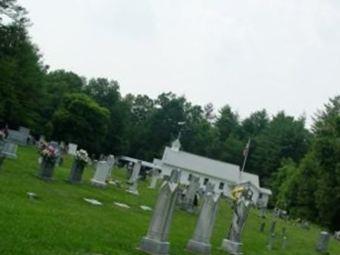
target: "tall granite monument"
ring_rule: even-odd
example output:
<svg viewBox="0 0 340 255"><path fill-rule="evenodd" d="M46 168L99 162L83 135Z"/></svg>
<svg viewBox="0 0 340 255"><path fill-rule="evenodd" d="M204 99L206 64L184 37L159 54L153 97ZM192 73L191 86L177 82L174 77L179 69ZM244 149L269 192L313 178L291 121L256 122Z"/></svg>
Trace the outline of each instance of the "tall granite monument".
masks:
<svg viewBox="0 0 340 255"><path fill-rule="evenodd" d="M142 238L139 248L140 250L153 255L168 255L169 253L170 244L168 241L168 234L177 198L178 194L179 181L180 177L180 172L177 170L173 170L169 180L163 183L160 189L160 193L157 200L147 234L146 236Z"/></svg>
<svg viewBox="0 0 340 255"><path fill-rule="evenodd" d="M211 254L211 246L210 241L216 217L220 195L220 193L214 193L214 185L208 182L206 189L203 203L192 239L188 242L187 246L187 250L188 250L196 254L202 254L207 255Z"/></svg>

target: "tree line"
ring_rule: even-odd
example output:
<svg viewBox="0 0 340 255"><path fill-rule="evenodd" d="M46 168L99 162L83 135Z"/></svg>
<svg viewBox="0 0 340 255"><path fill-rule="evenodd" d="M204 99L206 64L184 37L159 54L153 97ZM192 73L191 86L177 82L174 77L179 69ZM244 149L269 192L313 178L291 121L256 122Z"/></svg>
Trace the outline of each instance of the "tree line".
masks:
<svg viewBox="0 0 340 255"><path fill-rule="evenodd" d="M162 93L156 99L145 95L121 95L118 81L100 77L88 79L70 71L62 70L52 70L43 62L37 46L33 44L27 30L29 23L25 9L18 5L15 0L0 0L0 119L2 123L8 123L10 127L28 126L35 135L43 134L49 139L78 143L80 147L98 155L100 153L130 156L146 160L161 157L164 147L169 144L181 133L182 150L239 165L243 162L243 150L250 137L251 141L246 171L259 174L262 185L272 188L274 194L272 204L288 210L292 215L319 222L332 228L340 228L340 166L339 162L340 156L340 97L336 96L327 103L324 111L317 115L311 130L306 128L304 117L292 117L281 111L271 117L265 109L255 111L243 120L228 104L218 110L216 117L214 106L210 103L202 107L191 103L183 96L178 96L171 92Z"/></svg>

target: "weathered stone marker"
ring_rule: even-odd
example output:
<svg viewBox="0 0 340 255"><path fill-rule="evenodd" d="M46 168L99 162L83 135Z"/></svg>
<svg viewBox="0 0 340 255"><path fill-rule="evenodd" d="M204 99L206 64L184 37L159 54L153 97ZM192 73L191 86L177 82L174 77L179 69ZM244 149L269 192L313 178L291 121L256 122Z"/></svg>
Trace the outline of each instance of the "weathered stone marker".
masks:
<svg viewBox="0 0 340 255"><path fill-rule="evenodd" d="M126 174L126 178L129 180L131 177L133 170L134 163L130 162L126 165L126 171L127 169Z"/></svg>
<svg viewBox="0 0 340 255"><path fill-rule="evenodd" d="M168 234L178 194L179 181L180 177L180 172L177 170L173 170L170 177L169 181L165 181L162 185L160 189L160 193L158 197L157 201L149 227L148 231L146 236L142 238L139 248L140 250L153 255L169 255L170 244L168 241Z"/></svg>
<svg viewBox="0 0 340 255"><path fill-rule="evenodd" d="M197 224L192 239L188 242L187 246L187 250L192 251L190 252L197 253L207 255L211 254L211 246L210 241L216 217L218 206L218 202L220 197L220 193L214 193L214 185L208 182L206 188L203 205L201 209Z"/></svg>
<svg viewBox="0 0 340 255"><path fill-rule="evenodd" d="M40 169L38 175L40 178L47 181L52 180L54 172L55 164L55 160L54 160L43 158L43 159L40 165Z"/></svg>
<svg viewBox="0 0 340 255"><path fill-rule="evenodd" d="M139 178L139 174L141 169L142 163L139 159L138 161L134 163L131 175L128 181L129 184L133 184L135 181L136 180Z"/></svg>
<svg viewBox="0 0 340 255"><path fill-rule="evenodd" d="M199 179L200 178L196 176L192 176L189 185L187 189L184 197L181 203L181 208L191 213L194 211L194 202L196 194L200 187Z"/></svg>
<svg viewBox="0 0 340 255"><path fill-rule="evenodd" d="M151 181L149 187L151 189L155 189L157 185L157 182L159 178L160 174L160 170L156 168L153 168L151 171Z"/></svg>
<svg viewBox="0 0 340 255"><path fill-rule="evenodd" d="M276 237L275 233L276 225L276 221L273 221L271 224L268 238L267 245L268 250L272 250L274 246Z"/></svg>
<svg viewBox="0 0 340 255"><path fill-rule="evenodd" d="M82 163L77 161L78 160L74 160L74 162L73 162L69 178L69 182L72 183L80 183L82 179L82 175L85 167L85 164Z"/></svg>
<svg viewBox="0 0 340 255"><path fill-rule="evenodd" d="M249 187L241 186L237 186L232 192L234 200L233 209L233 215L232 222L227 238L223 240L222 245L222 249L234 255L242 255L241 247L242 249L241 236L242 232L246 221L248 216L249 211L252 205L252 199L253 193Z"/></svg>
<svg viewBox="0 0 340 255"><path fill-rule="evenodd" d="M324 231L323 230L320 234L319 238L316 245L316 251L323 254L327 253L328 249L328 245L330 238L330 234L328 232Z"/></svg>
<svg viewBox="0 0 340 255"><path fill-rule="evenodd" d="M41 148L40 154L41 154L40 168L38 173L38 177L42 179L47 181L52 180L52 179L57 158L59 154L58 148L54 147L50 144L49 143L47 147L45 144L45 146Z"/></svg>
<svg viewBox="0 0 340 255"><path fill-rule="evenodd" d="M276 221L274 221L271 223L270 231L271 235L273 233L275 233L276 225Z"/></svg>
<svg viewBox="0 0 340 255"><path fill-rule="evenodd" d="M141 161L137 161L134 165L132 174L129 181L130 185L127 191L128 192L135 195L139 195L138 189L138 184L139 174L141 169L142 163Z"/></svg>
<svg viewBox="0 0 340 255"><path fill-rule="evenodd" d="M19 130L9 130L9 134L8 135L7 140L15 143L21 145L27 145L27 141L28 141L30 137L29 132L30 134L30 130L27 128L23 127L19 127Z"/></svg>
<svg viewBox="0 0 340 255"><path fill-rule="evenodd" d="M5 142L3 145L2 154L4 157L9 158L16 159L17 157L17 153L16 155L17 149L17 145L13 143L9 142Z"/></svg>
<svg viewBox="0 0 340 255"><path fill-rule="evenodd" d="M110 181L112 177L112 171L115 163L115 159L113 155L109 155L107 159L107 163L109 168L108 174L106 180L106 181Z"/></svg>

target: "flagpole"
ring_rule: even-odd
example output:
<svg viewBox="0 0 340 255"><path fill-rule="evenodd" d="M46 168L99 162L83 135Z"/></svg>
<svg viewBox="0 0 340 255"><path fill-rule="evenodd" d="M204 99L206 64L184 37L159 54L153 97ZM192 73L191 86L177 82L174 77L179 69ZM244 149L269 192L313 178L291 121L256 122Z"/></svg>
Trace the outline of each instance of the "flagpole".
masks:
<svg viewBox="0 0 340 255"><path fill-rule="evenodd" d="M251 139L249 138L248 142L244 151L245 151L244 155L244 159L243 163L239 176L239 182L241 182L241 178L242 174L244 171L246 164L249 152L249 150Z"/></svg>

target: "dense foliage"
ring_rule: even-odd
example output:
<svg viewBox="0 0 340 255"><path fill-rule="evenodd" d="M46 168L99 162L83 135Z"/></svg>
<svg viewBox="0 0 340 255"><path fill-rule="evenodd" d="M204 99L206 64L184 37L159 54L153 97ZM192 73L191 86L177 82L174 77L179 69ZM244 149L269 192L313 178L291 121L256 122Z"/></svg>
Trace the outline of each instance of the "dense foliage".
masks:
<svg viewBox="0 0 340 255"><path fill-rule="evenodd" d="M306 218L310 220L316 220L322 224L328 226L332 229L340 229L340 128L340 96L337 96L325 105L325 110L318 114L313 128L314 138L310 149L297 166L292 161L284 162L281 167L275 175L274 182L279 205L286 208L294 215Z"/></svg>
<svg viewBox="0 0 340 255"><path fill-rule="evenodd" d="M273 204L289 209L292 214L321 222L331 227L340 228L340 165L340 142L339 97L334 98L326 107L325 111L318 116L311 132L306 129L304 117L296 118L280 112L271 117L265 110L256 111L242 121L238 115L228 104L214 115L214 106L210 103L203 107L188 102L185 97L170 93L163 93L154 99L144 95L121 95L118 81L102 78L95 78L88 80L72 72L61 70L51 70L43 64L38 49L32 42L27 31L28 20L24 9L17 5L15 0L0 0L0 120L3 124L8 123L12 129L21 125L30 127L34 135L44 134L47 138L75 142L90 152L95 154L106 153L121 154L148 160L161 156L164 146L168 145L180 134L183 149L190 152L241 165L243 160L243 150L250 137L251 141L246 171L253 172L260 176L262 184L272 188L274 192Z"/></svg>

